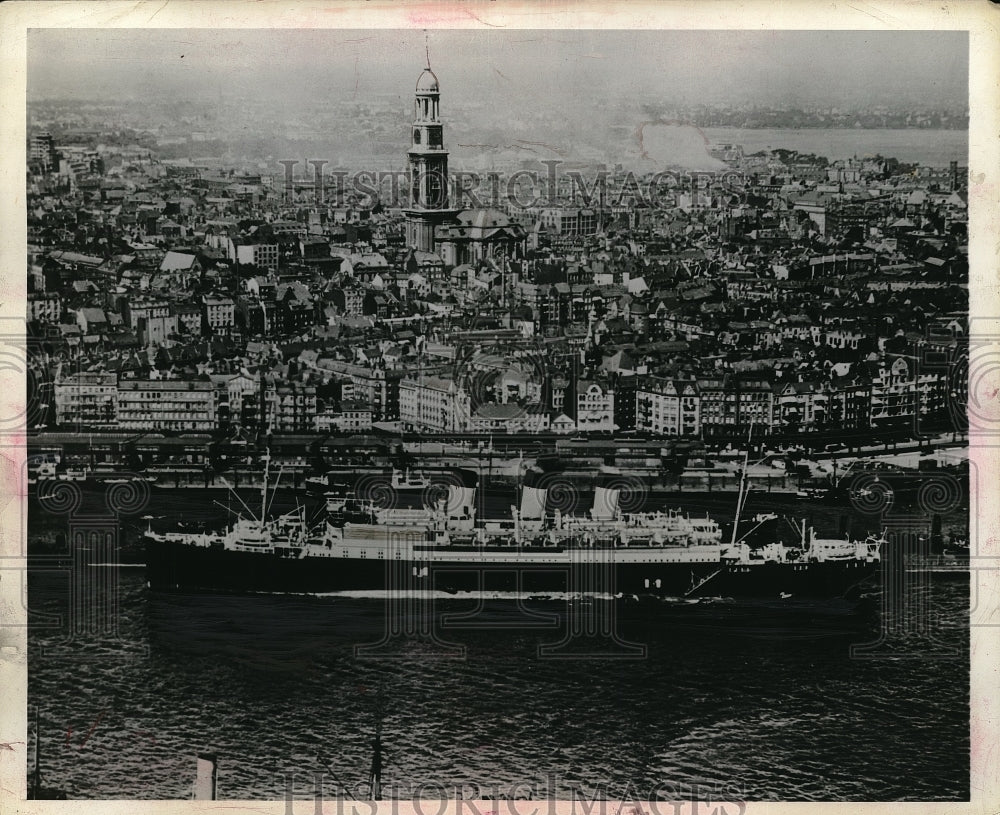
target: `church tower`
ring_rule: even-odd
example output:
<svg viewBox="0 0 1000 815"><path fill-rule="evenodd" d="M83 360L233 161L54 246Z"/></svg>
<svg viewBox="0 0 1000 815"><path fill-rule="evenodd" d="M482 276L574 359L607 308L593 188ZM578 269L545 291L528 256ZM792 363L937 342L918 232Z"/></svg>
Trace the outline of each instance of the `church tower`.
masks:
<svg viewBox="0 0 1000 815"><path fill-rule="evenodd" d="M440 117L439 99L440 95L438 79L431 70L428 56L427 66L418 78L415 93L414 119L411 130L411 146L408 151L410 206L405 210L407 247L427 252L435 251L435 226L454 217L457 211L449 208L448 154L443 145L443 128Z"/></svg>

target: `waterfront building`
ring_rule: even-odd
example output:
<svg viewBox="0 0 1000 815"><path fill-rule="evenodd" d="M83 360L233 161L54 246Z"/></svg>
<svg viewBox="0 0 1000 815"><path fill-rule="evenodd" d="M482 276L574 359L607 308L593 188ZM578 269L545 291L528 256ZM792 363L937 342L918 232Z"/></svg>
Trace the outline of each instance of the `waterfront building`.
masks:
<svg viewBox="0 0 1000 815"><path fill-rule="evenodd" d="M104 373L78 372L57 380L54 387L54 395L56 410L56 422L60 427L99 428L109 428L119 424L117 378L114 373Z"/></svg>
<svg viewBox="0 0 1000 815"><path fill-rule="evenodd" d="M460 385L453 380L437 376L426 375L417 377L406 377L399 382L399 418L403 425L418 430L441 432L466 430L470 421L470 397Z"/></svg>
<svg viewBox="0 0 1000 815"><path fill-rule="evenodd" d="M314 429L317 406L316 387L295 382L287 384L270 384L266 391L267 417L266 426L270 432L309 432Z"/></svg>
<svg viewBox="0 0 1000 815"><path fill-rule="evenodd" d="M189 380L160 380L154 381L130 380L118 382L118 426L123 429L153 431L162 430L185 431L209 431L215 429L217 422L217 400L215 387L211 381Z"/></svg>
<svg viewBox="0 0 1000 815"><path fill-rule="evenodd" d="M636 392L636 430L651 432L658 435L679 436L695 436L701 433L700 410L700 399L696 382L648 377L644 377Z"/></svg>
<svg viewBox="0 0 1000 815"><path fill-rule="evenodd" d="M372 429L372 409L362 401L343 400L338 407L330 406L317 413L315 417L314 428L316 432L325 433L336 431L352 434L366 432Z"/></svg>
<svg viewBox="0 0 1000 815"><path fill-rule="evenodd" d="M612 388L593 380L579 379L576 384L575 414L576 430L583 432L611 432L615 430L614 413L615 392Z"/></svg>

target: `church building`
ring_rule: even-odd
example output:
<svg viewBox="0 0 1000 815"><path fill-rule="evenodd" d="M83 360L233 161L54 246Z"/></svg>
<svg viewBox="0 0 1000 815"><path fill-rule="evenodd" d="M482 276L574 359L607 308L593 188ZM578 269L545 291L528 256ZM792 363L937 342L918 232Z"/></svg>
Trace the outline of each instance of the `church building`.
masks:
<svg viewBox="0 0 1000 815"><path fill-rule="evenodd" d="M498 260L522 255L525 242L524 229L498 209L460 209L449 206L448 152L444 147L442 122L440 114L440 85L427 60L428 64L418 78L415 92L414 117L411 129L411 146L407 153L410 196L409 206L405 210L405 240L408 248L418 252L437 253L448 267L485 260Z"/></svg>

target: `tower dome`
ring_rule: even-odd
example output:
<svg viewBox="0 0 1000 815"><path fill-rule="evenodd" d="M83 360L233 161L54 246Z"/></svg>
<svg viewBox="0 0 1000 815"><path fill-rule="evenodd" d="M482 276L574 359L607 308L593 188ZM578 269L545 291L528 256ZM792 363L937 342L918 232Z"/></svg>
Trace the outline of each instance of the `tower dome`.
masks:
<svg viewBox="0 0 1000 815"><path fill-rule="evenodd" d="M439 93L439 84L436 75L428 68L422 72L417 81L416 88L416 93Z"/></svg>

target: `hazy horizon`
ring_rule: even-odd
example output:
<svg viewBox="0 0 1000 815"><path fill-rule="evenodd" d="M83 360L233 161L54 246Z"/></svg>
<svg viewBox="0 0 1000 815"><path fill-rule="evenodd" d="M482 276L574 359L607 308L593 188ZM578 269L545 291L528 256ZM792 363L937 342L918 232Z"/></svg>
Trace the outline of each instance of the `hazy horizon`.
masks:
<svg viewBox="0 0 1000 815"><path fill-rule="evenodd" d="M598 104L602 99L630 98L638 103L811 106L856 109L875 106L965 107L968 103L968 33L963 31L730 31L430 30L427 34L431 62L450 104L468 105L488 99L507 111L522 103L535 109L548 98L557 106ZM418 30L31 29L28 38L28 101L61 98L137 100L148 99L205 101L222 96L253 94L284 108L395 95L407 103L425 60L425 32Z"/></svg>

